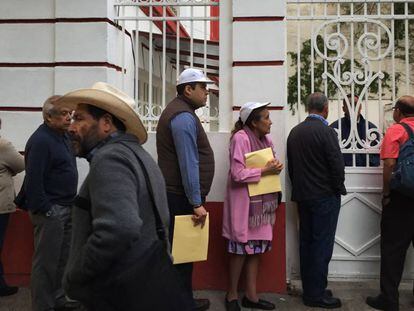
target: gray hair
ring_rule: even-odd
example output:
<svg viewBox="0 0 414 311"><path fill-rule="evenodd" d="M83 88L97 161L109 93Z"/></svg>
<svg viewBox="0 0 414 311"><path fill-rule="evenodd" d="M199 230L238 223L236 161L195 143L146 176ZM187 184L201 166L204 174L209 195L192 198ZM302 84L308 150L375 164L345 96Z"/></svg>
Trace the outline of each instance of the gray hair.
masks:
<svg viewBox="0 0 414 311"><path fill-rule="evenodd" d="M314 111L318 112L322 112L325 106L328 105L328 99L324 94L319 92L316 92L311 94L307 97L306 104L307 110L310 112Z"/></svg>
<svg viewBox="0 0 414 311"><path fill-rule="evenodd" d="M56 115L58 112L55 106L54 107L54 102L60 98L62 96L58 95L53 95L46 100L43 105L42 112L43 117L44 121L46 121L48 116Z"/></svg>

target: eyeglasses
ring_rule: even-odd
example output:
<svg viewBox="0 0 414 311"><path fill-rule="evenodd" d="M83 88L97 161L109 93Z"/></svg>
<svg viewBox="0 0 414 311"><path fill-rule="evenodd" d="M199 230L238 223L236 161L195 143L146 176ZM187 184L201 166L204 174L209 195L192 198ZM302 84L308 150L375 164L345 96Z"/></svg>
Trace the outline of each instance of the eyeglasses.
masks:
<svg viewBox="0 0 414 311"><path fill-rule="evenodd" d="M72 111L70 110L61 110L56 114L61 116L64 117L70 116L72 115Z"/></svg>

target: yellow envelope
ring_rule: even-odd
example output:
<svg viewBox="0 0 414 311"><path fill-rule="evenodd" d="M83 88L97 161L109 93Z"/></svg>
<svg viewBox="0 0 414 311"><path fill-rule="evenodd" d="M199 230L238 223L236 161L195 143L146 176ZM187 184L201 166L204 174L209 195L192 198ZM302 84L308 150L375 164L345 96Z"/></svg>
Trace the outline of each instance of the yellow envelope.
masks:
<svg viewBox="0 0 414 311"><path fill-rule="evenodd" d="M192 215L175 216L175 222L172 249L172 255L174 260L174 264L201 261L207 260L208 245L209 239L209 216L208 213L204 227L198 226L194 227L192 219Z"/></svg>
<svg viewBox="0 0 414 311"><path fill-rule="evenodd" d="M261 177L260 181L256 183L248 183L249 196L261 195L264 194L277 192L281 191L280 175L272 174ZM268 161L274 158L274 156L271 148L267 148L260 150L245 154L246 166L248 168L264 168Z"/></svg>

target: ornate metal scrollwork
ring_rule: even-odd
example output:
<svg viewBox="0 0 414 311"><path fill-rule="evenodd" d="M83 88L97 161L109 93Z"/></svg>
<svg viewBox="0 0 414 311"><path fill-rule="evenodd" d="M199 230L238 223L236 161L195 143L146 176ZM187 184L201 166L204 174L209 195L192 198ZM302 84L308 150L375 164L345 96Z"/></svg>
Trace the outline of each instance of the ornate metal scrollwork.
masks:
<svg viewBox="0 0 414 311"><path fill-rule="evenodd" d="M374 71L373 66L373 62L382 60L388 56L393 48L393 41L390 29L380 21L374 20L364 17L353 17L351 18L342 18L325 22L320 25L313 34L312 43L313 48L318 56L324 61L333 63L333 66L326 66L327 69L322 73L322 78L333 82L347 106L351 123L350 136L343 139L339 139L341 149L345 150L370 149L374 147L378 148L382 133L378 127L371 128L367 128L366 134L364 138L360 137L357 126L362 100L367 94L372 83L378 79L380 80L384 79L384 73L381 71ZM351 66L350 70L344 70L343 66L350 51L350 47L353 43L348 38L345 34L337 31L326 34L332 27L344 23L348 23L370 25L370 29L377 27L377 33L371 31L362 33L356 41L356 49L352 49L351 53ZM362 86L362 91L358 94L359 100L352 105L353 100L349 100L345 88L353 85L357 85ZM320 35L323 39L322 51L317 40ZM355 61L357 55L358 56L360 67L355 66ZM329 68L333 68L330 73ZM387 42L384 48L384 42Z"/></svg>

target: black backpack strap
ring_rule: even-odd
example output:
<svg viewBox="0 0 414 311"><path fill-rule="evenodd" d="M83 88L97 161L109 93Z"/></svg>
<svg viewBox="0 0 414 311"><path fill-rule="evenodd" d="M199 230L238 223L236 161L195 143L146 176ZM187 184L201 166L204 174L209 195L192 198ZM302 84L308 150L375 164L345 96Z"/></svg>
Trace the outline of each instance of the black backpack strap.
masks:
<svg viewBox="0 0 414 311"><path fill-rule="evenodd" d="M407 124L403 122L399 123L399 124L404 127L409 137L409 139L413 140L414 138L414 133L410 126Z"/></svg>

